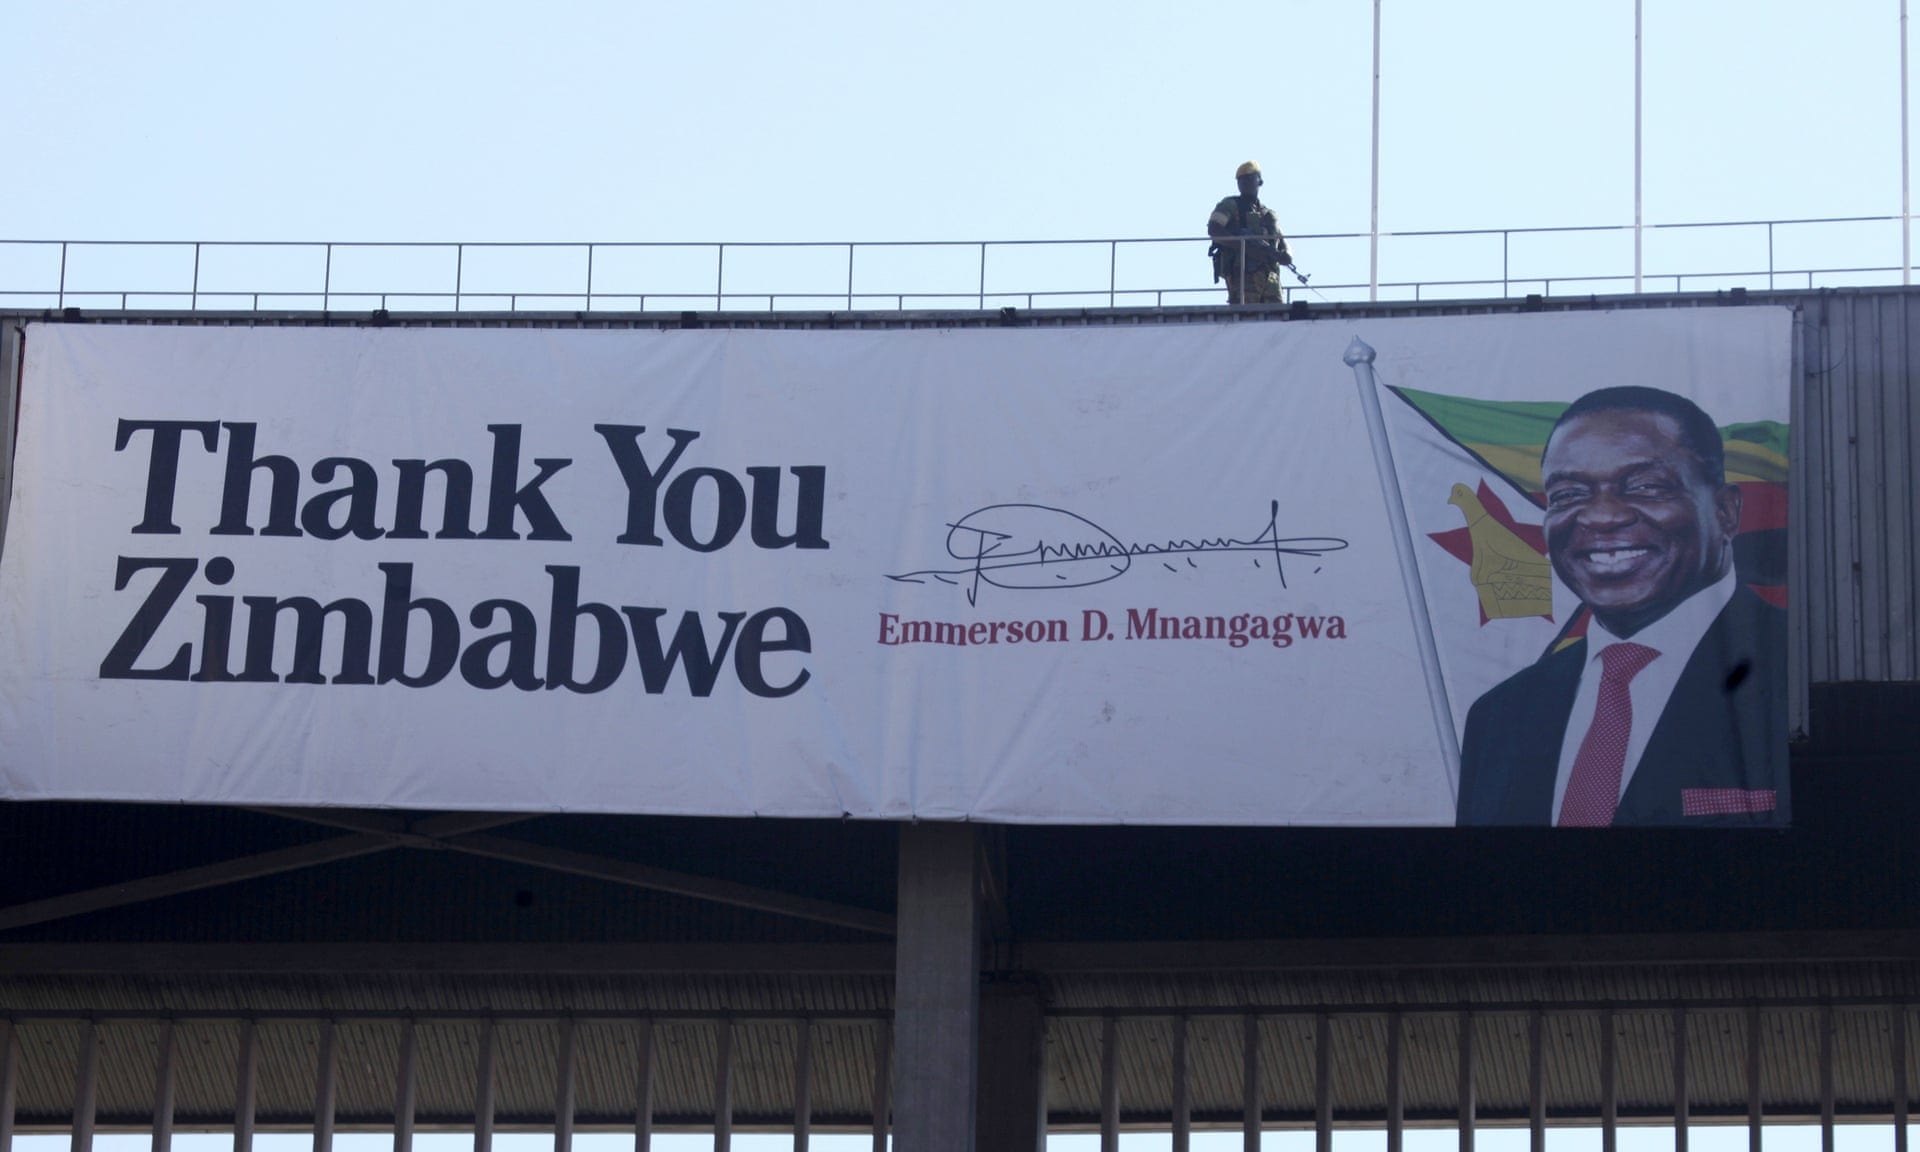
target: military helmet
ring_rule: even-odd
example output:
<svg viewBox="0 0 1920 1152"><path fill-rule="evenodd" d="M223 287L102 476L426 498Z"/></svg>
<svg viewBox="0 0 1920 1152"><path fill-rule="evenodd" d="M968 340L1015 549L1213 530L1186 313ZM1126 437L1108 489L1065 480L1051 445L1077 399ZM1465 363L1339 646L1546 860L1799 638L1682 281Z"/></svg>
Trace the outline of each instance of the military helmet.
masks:
<svg viewBox="0 0 1920 1152"><path fill-rule="evenodd" d="M1235 175L1236 179L1252 175L1260 175L1261 171L1260 166L1255 161L1248 161L1237 167Z"/></svg>

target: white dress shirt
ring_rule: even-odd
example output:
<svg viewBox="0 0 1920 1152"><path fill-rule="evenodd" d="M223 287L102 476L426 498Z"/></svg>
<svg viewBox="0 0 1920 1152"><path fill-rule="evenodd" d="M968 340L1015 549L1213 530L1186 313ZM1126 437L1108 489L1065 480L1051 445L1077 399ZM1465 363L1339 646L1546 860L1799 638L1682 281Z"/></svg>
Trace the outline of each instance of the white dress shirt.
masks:
<svg viewBox="0 0 1920 1152"><path fill-rule="evenodd" d="M1552 812L1557 825L1576 757L1595 716L1602 673L1601 656L1605 649L1617 643L1631 642L1655 649L1659 654L1630 681L1629 692L1633 718L1620 783L1623 797L1652 733L1697 645L1733 597L1739 584L1731 565L1727 574L1714 584L1690 596L1665 615L1626 640L1611 634L1596 618L1590 621L1587 636L1587 656L1561 748Z"/></svg>

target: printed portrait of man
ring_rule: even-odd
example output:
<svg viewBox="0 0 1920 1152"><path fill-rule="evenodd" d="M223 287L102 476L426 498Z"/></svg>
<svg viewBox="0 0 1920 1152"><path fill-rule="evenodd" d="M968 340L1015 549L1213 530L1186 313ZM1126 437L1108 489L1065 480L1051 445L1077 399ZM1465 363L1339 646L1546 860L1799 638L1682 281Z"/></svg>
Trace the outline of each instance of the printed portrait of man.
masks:
<svg viewBox="0 0 1920 1152"><path fill-rule="evenodd" d="M1785 825L1789 815L1786 743L1786 614L1745 587L1735 571L1733 539L1741 523L1742 490L1727 481L1724 444L1712 418L1689 399L1651 387L1623 386L1588 392L1565 410L1547 438L1542 465L1547 550L1554 576L1591 613L1584 638L1555 650L1483 694L1470 709L1464 733L1457 821L1460 825L1612 826Z"/></svg>

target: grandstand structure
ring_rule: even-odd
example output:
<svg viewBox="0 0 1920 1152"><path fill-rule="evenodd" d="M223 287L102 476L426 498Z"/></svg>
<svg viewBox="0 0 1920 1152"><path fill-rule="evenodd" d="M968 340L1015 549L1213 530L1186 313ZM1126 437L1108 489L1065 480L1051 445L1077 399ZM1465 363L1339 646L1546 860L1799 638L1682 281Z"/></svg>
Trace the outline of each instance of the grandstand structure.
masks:
<svg viewBox="0 0 1920 1152"><path fill-rule="evenodd" d="M505 1131L550 1132L557 1152L586 1132L616 1132L645 1150L656 1132L699 1131L724 1151L737 1133L867 1133L906 1152L1042 1148L1049 1133L1099 1132L1103 1150L1158 1132L1183 1151L1196 1131L1264 1132L1381 1130L1395 1152L1409 1129L1528 1129L1540 1149L1566 1126L1599 1127L1610 1151L1633 1126L1733 1125L1805 1124L1887 1123L1904 1151L1920 1068L1920 527L1920 299L1895 268L1747 265L1722 285L1683 275L1676 291L1629 293L1617 277L1429 279L1335 283L1279 306L1223 307L1190 279L1128 295L1114 241L1105 289L1069 299L992 284L984 246L974 296L862 291L850 245L842 300L714 281L711 292L556 291L510 292L374 287L325 285L202 288L199 246L190 285L91 281L29 282L0 299L1 445L11 445L27 324L860 329L1338 324L1360 318L1781 304L1794 312L1790 538L1793 827L1782 832L1618 830L1600 837L1521 829L1178 828L4 802L0 813L0 1152L24 1133L68 1132L76 1152L107 1131L149 1132L156 1152L187 1130L230 1132L237 1152L266 1131L308 1132L320 1152L343 1130L390 1131L397 1152L427 1130L470 1132L477 1152Z"/></svg>

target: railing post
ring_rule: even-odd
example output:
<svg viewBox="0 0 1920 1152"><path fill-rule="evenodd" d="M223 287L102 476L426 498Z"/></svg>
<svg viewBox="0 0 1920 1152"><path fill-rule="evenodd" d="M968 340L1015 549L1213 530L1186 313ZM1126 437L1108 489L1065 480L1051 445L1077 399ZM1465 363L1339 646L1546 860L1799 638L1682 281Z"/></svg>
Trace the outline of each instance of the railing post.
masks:
<svg viewBox="0 0 1920 1152"><path fill-rule="evenodd" d="M330 301L331 266L332 243L326 243L324 250L323 289L323 313L329 309Z"/></svg>
<svg viewBox="0 0 1920 1152"><path fill-rule="evenodd" d="M1109 308L1116 307L1117 280L1117 239L1109 241L1110 248L1109 269Z"/></svg>
<svg viewBox="0 0 1920 1152"><path fill-rule="evenodd" d="M454 298L455 312L460 311L463 283L464 244L456 244L456 280Z"/></svg>
<svg viewBox="0 0 1920 1152"><path fill-rule="evenodd" d="M1769 289L1772 290L1775 286L1775 269L1774 222L1770 220L1767 225L1768 265Z"/></svg>
<svg viewBox="0 0 1920 1152"><path fill-rule="evenodd" d="M722 310L724 295L724 259L725 243L717 245L716 268L716 281L715 304L716 311Z"/></svg>
<svg viewBox="0 0 1920 1152"><path fill-rule="evenodd" d="M982 241L980 245L980 251L978 275L978 308L984 311L984 291L986 275L987 242ZM1029 296L1028 305L1031 311L1031 297Z"/></svg>
<svg viewBox="0 0 1920 1152"><path fill-rule="evenodd" d="M592 283L594 254L595 244L589 243L586 247L587 260L586 275L585 310L590 311L593 297L593 288Z"/></svg>
<svg viewBox="0 0 1920 1152"><path fill-rule="evenodd" d="M68 242L60 242L60 267L57 300L57 306L64 308L64 299L68 249Z"/></svg>
<svg viewBox="0 0 1920 1152"><path fill-rule="evenodd" d="M847 245L847 309L850 313L853 309L854 262L855 244L850 241Z"/></svg>
<svg viewBox="0 0 1920 1152"><path fill-rule="evenodd" d="M193 247L193 266L192 283L190 297L190 309L197 309L198 275L199 277L202 244L196 242ZM123 311L125 306L123 297Z"/></svg>
<svg viewBox="0 0 1920 1152"><path fill-rule="evenodd" d="M1510 295L1510 231L1502 229L1502 274L1503 300Z"/></svg>

